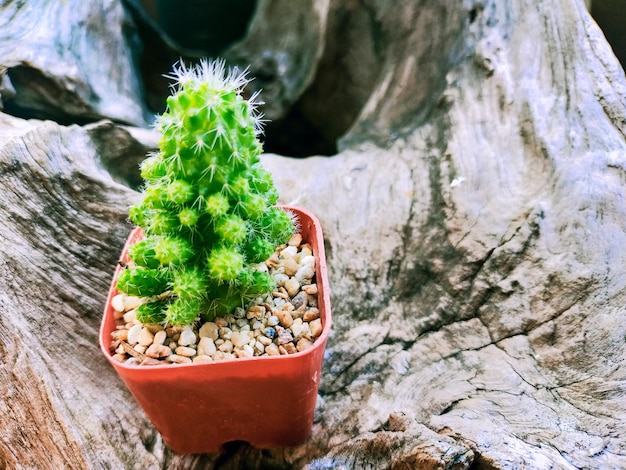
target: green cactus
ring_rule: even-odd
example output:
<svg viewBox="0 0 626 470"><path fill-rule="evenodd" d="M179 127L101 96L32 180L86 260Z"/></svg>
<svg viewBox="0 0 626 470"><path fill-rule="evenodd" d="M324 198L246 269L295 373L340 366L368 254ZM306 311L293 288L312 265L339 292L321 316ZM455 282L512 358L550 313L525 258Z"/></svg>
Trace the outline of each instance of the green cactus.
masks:
<svg viewBox="0 0 626 470"><path fill-rule="evenodd" d="M280 244L285 243L295 229L291 215L275 207L278 197L270 174L261 167L259 157L262 147L258 137L261 132L261 120L256 111L255 95L246 101L240 93L248 80L244 74L233 70L226 73L224 62L201 62L191 69L180 63L171 77L176 81L173 94L167 99L167 110L157 119L156 127L160 134L159 152L148 157L139 167L144 181L143 200L129 209L129 219L144 230L145 238L131 247L128 254L132 262L121 274L117 283L118 291L149 298L137 310L137 318L143 323L165 323L181 327L200 319L209 320L227 313L275 287L270 275L255 268L267 259Z"/></svg>

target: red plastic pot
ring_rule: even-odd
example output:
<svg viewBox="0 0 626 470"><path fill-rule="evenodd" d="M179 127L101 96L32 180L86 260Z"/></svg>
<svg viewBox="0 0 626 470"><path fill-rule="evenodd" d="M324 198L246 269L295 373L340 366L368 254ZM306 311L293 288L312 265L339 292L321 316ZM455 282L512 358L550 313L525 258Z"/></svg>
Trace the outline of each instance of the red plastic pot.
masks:
<svg viewBox="0 0 626 470"><path fill-rule="evenodd" d="M322 233L319 222L314 215L304 209L285 207L297 216L303 240L311 244L316 260L316 282L318 286L318 304L324 330L309 349L290 355L243 358L211 363L145 366L129 366L114 360L109 349L111 334L115 327L114 314L111 301L116 294L115 281L121 268L117 267L108 296L100 331L100 346L105 355L170 448L179 454L218 452L224 443L235 441L245 441L258 448L274 448L294 446L306 442L311 432L324 351L331 324L330 299ZM127 261L128 248L143 236L140 229L135 229L130 235L122 253L121 261Z"/></svg>

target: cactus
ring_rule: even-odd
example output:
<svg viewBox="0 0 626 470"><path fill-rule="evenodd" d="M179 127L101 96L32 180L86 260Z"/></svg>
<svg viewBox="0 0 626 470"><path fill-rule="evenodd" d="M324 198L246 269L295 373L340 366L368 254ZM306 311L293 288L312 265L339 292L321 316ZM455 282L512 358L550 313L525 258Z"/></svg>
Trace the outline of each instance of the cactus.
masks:
<svg viewBox="0 0 626 470"><path fill-rule="evenodd" d="M160 134L159 151L142 162L140 168L144 184L142 200L129 209L129 219L144 230L145 238L129 249L130 264L118 278L117 289L127 294L147 297L148 301L137 309L137 319L144 323L164 323L182 327L199 319L207 321L227 313L275 287L270 274L257 269L295 230L291 215L275 206L278 196L270 174L261 167L259 157L262 147L258 137L261 132L261 120L256 111L255 95L246 101L240 93L248 81L245 75L234 70L226 72L224 63L202 61L196 67L188 68L182 63L173 69L175 84L164 114L157 118L156 127Z"/></svg>

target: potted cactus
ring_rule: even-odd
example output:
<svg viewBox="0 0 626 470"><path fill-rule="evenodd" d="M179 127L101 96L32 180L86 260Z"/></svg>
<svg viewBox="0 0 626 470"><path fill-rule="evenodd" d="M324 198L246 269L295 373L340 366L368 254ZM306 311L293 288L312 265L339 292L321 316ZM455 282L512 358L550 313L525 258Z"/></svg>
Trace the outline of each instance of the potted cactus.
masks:
<svg viewBox="0 0 626 470"><path fill-rule="evenodd" d="M304 209L276 206L278 196L270 174L259 165L261 120L256 111L255 95L246 101L240 92L247 81L245 73L227 72L224 63L203 61L191 69L182 64L174 68L175 84L164 114L157 119L156 127L161 136L158 152L148 157L140 166L144 183L141 201L129 208L129 219L136 225L125 246L109 292L100 333L100 344L104 353L169 446L178 453L215 452L228 441L243 440L261 448L292 446L305 441L311 430L323 353L330 326L330 308L322 235L318 220Z"/></svg>

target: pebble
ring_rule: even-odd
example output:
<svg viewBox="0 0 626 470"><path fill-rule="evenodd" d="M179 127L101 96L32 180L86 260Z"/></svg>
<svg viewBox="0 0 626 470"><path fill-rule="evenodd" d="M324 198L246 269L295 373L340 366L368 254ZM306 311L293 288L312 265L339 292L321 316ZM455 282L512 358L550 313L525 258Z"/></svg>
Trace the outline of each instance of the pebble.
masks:
<svg viewBox="0 0 626 470"><path fill-rule="evenodd" d="M117 294L112 298L111 303L112 308L117 312L123 312L125 311L124 306L124 294Z"/></svg>
<svg viewBox="0 0 626 470"><path fill-rule="evenodd" d="M134 325L128 330L127 341L130 345L138 344L140 332L142 331L143 327L141 324L138 324Z"/></svg>
<svg viewBox="0 0 626 470"><path fill-rule="evenodd" d="M189 357L177 355L178 354L169 354L171 355L167 356L166 360L173 363L180 364L191 363L192 361Z"/></svg>
<svg viewBox="0 0 626 470"><path fill-rule="evenodd" d="M207 337L213 339L211 340L216 340L219 336L218 332L219 328L215 322L205 322L199 329L199 338Z"/></svg>
<svg viewBox="0 0 626 470"><path fill-rule="evenodd" d="M302 234L300 233L294 233L290 238L288 242L287 241L287 245L297 247L301 245L302 241Z"/></svg>
<svg viewBox="0 0 626 470"><path fill-rule="evenodd" d="M146 299L122 294L115 295L111 301L117 328L112 333L111 349L114 360L130 365L178 364L205 363L257 356L272 356L294 354L310 348L321 334L323 328L317 304L318 287L315 281L315 259L308 244L302 244L302 237L296 233L286 245L281 245L268 261L259 265L256 269L268 271L277 283L276 292L255 299L247 309L237 308L233 313L196 326L176 327L169 326L164 329L161 325L143 325L137 321L135 309Z"/></svg>
<svg viewBox="0 0 626 470"><path fill-rule="evenodd" d="M229 353L233 351L233 344L230 340L226 340L225 342L220 345L219 345L218 349L223 352L227 352Z"/></svg>
<svg viewBox="0 0 626 470"><path fill-rule="evenodd" d="M118 330L114 330L111 334L113 340L123 341L127 341L128 335L129 330L125 329L120 329Z"/></svg>
<svg viewBox="0 0 626 470"><path fill-rule="evenodd" d="M311 309L305 312L304 311L303 318L302 316L304 322L311 322L316 319L319 318L319 311L316 307L315 309Z"/></svg>
<svg viewBox="0 0 626 470"><path fill-rule="evenodd" d="M246 316L245 316L248 320L253 319L258 320L262 320L266 314L266 310L265 306L261 305L252 305L248 310L248 312Z"/></svg>
<svg viewBox="0 0 626 470"><path fill-rule="evenodd" d="M296 348L299 352L303 351L309 348L313 345L313 342L306 338L301 338L297 343Z"/></svg>
<svg viewBox="0 0 626 470"><path fill-rule="evenodd" d="M254 356L254 352L253 348L246 344L240 349L236 350L236 353L237 357L252 357Z"/></svg>
<svg viewBox="0 0 626 470"><path fill-rule="evenodd" d="M259 340L256 340L253 347L254 349L255 355L260 355L264 353L265 351L265 344Z"/></svg>
<svg viewBox="0 0 626 470"><path fill-rule="evenodd" d="M221 327L226 327L228 326L228 322L223 318L219 317L216 317L214 321L218 328Z"/></svg>
<svg viewBox="0 0 626 470"><path fill-rule="evenodd" d="M131 296L125 295L123 298L124 311L128 311L133 310L137 308L142 302L142 298L135 296Z"/></svg>
<svg viewBox="0 0 626 470"><path fill-rule="evenodd" d="M304 291L300 291L292 298L290 303L294 306L295 309L299 309L300 307L305 306L308 304L308 294Z"/></svg>
<svg viewBox="0 0 626 470"><path fill-rule="evenodd" d="M309 323L309 327L311 331L311 335L315 338L317 338L321 333L323 328L322 327L321 319L317 318Z"/></svg>
<svg viewBox="0 0 626 470"><path fill-rule="evenodd" d="M136 310L133 309L124 313L123 317L122 317L125 323L131 323L135 322L136 318Z"/></svg>
<svg viewBox="0 0 626 470"><path fill-rule="evenodd" d="M282 311L277 312L276 315L278 319L281 326L285 328L290 328L292 325L294 321L289 311L282 310Z"/></svg>
<svg viewBox="0 0 626 470"><path fill-rule="evenodd" d="M197 354L202 355L212 356L217 350L216 346L213 339L209 337L202 337L198 343Z"/></svg>
<svg viewBox="0 0 626 470"><path fill-rule="evenodd" d="M314 256L310 255L306 255L308 256L303 256L300 261L300 265L304 267L304 266L313 267L314 269L315 264L315 260Z"/></svg>
<svg viewBox="0 0 626 470"><path fill-rule="evenodd" d="M190 325L184 327L182 331L178 340L178 344L182 346L188 346L196 343L196 336L192 329Z"/></svg>
<svg viewBox="0 0 626 470"><path fill-rule="evenodd" d="M284 286L287 292L287 293L290 297L294 297L298 292L300 289L300 282L294 277L292 277L286 282Z"/></svg>
<svg viewBox="0 0 626 470"><path fill-rule="evenodd" d="M213 362L213 358L211 356L207 355L197 355L197 356L193 358L192 362L195 363L202 363Z"/></svg>
<svg viewBox="0 0 626 470"><path fill-rule="evenodd" d="M196 349L190 347L184 346L178 346L174 351L176 355L184 356L187 357L191 357L196 355Z"/></svg>
<svg viewBox="0 0 626 470"><path fill-rule="evenodd" d="M279 349L279 348L276 344L272 343L271 344L265 347L265 353L269 356L273 356L278 355L280 354Z"/></svg>
<svg viewBox="0 0 626 470"><path fill-rule="evenodd" d="M276 283L277 287L283 287L288 280L289 280L289 276L283 273L278 273L273 276Z"/></svg>
<svg viewBox="0 0 626 470"><path fill-rule="evenodd" d="M298 271L294 275L294 277L299 283L308 280L312 279L315 273L315 267L312 265L304 265L298 269Z"/></svg>
<svg viewBox="0 0 626 470"><path fill-rule="evenodd" d="M153 344L156 345L163 345L167 336L165 330L158 330L154 335Z"/></svg>
<svg viewBox="0 0 626 470"><path fill-rule="evenodd" d="M296 246L287 246L287 247L280 251L279 258L283 258L285 260L291 259L292 258L297 254L298 250Z"/></svg>
<svg viewBox="0 0 626 470"><path fill-rule="evenodd" d="M231 341L234 347L242 347L248 343L250 342L250 337L247 332L243 331L244 332L238 332L236 331L232 333L230 341Z"/></svg>
<svg viewBox="0 0 626 470"><path fill-rule="evenodd" d="M289 343L293 341L293 336L291 332L287 329L282 328L276 332L278 333L276 340L275 340L277 345L283 345Z"/></svg>
<svg viewBox="0 0 626 470"><path fill-rule="evenodd" d="M279 350L282 346L286 352L286 354L293 354L297 352L296 346L291 342L289 343L287 343L281 346L279 346Z"/></svg>
<svg viewBox="0 0 626 470"><path fill-rule="evenodd" d="M301 318L297 318L293 323L291 327L291 331L294 339L294 341L298 341L300 338L308 336L309 337L311 336L311 332L308 323L304 323Z"/></svg>
<svg viewBox="0 0 626 470"><path fill-rule="evenodd" d="M143 346L148 346L152 344L154 340L154 336L147 327L143 327L140 332L138 336L138 343Z"/></svg>
<svg viewBox="0 0 626 470"><path fill-rule="evenodd" d="M294 258L290 258L283 263L284 273L285 275L290 277L294 275L298 271L299 267L300 267L298 263Z"/></svg>
<svg viewBox="0 0 626 470"><path fill-rule="evenodd" d="M160 344L152 344L147 348L145 352L146 356L153 358L161 358L169 356L173 352L170 348L164 345Z"/></svg>
<svg viewBox="0 0 626 470"><path fill-rule="evenodd" d="M318 291L318 289L317 284L314 283L312 284L302 286L302 291L306 292L309 295L317 295Z"/></svg>

